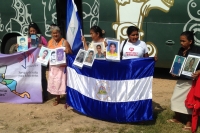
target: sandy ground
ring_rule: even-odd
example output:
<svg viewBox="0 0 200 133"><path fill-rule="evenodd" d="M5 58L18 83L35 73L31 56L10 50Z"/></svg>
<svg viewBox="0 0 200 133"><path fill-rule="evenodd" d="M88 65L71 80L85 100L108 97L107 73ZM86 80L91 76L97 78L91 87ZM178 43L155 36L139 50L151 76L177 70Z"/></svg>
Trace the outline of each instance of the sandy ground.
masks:
<svg viewBox="0 0 200 133"><path fill-rule="evenodd" d="M110 133L109 127L117 127L121 124L115 123L102 121L87 117L77 112L70 107L67 109L64 108L64 98L63 103L56 106L52 106L53 100L55 99L52 99L43 104L16 104L0 103L0 133L24 133L28 132L33 133L64 133L79 132L83 132L83 131L78 131L84 129L84 133L87 132L87 126L88 128L88 132L92 132L91 130L95 131L98 126L98 132L106 132L107 129ZM154 108L158 108L162 106L170 106L170 100L176 80L172 80L171 76L168 73L168 69L160 75L160 70L157 70L153 80L153 96Z"/></svg>

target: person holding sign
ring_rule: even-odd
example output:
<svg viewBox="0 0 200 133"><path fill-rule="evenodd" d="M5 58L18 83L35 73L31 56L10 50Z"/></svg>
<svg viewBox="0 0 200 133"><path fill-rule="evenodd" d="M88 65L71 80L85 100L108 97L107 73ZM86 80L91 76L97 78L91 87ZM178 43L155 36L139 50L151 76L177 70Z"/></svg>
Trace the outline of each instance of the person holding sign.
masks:
<svg viewBox="0 0 200 133"><path fill-rule="evenodd" d="M28 48L31 48L31 35L34 35L41 34L41 32L37 24L33 22L31 22L28 27L28 41L29 39L28 44ZM49 100L48 99L47 85L46 72L46 67L44 66L42 66L41 74L42 79L41 84L42 82L43 96L43 101ZM44 38L46 37L40 36L40 41L39 41L40 43L38 44L38 48L42 48L40 47L45 46L46 48L47 44L47 40ZM16 44L16 48L20 45Z"/></svg>
<svg viewBox="0 0 200 133"><path fill-rule="evenodd" d="M134 26L131 26L127 28L127 31L128 39L122 42L121 45L121 58L124 60L125 59L140 58L145 57L149 57L148 53L148 49L146 43L140 40L139 39L139 30L138 28Z"/></svg>
<svg viewBox="0 0 200 133"><path fill-rule="evenodd" d="M48 86L48 92L49 92L54 95L56 95L56 99L54 103L52 104L55 106L59 104L60 102L60 95L65 94L66 92L66 65L64 66L54 65L50 65L49 68ZM48 43L48 48L51 49L55 50L56 48L65 47L65 53L70 54L72 54L72 51L68 42L63 38L62 39L60 28L57 26L53 26L51 29L51 34L52 38Z"/></svg>
<svg viewBox="0 0 200 133"><path fill-rule="evenodd" d="M186 109L185 102L186 98L189 91L192 85L192 83L200 74L200 66L198 66L197 69L197 71L191 75L193 79L194 80L189 79L187 78L183 75L181 75L175 86L173 94L171 98L171 110L175 112L174 118L167 120L167 122L176 123L181 123L181 114L184 114L187 119L187 123L186 124L182 130L186 131L190 131L191 129L191 116L192 110L187 108ZM186 32L182 32L180 36L180 41L181 47L178 52L179 57L180 56L187 57L189 53L200 53L200 49L199 47L194 45L194 33L190 31L184 31ZM176 76L172 74L173 78L174 77Z"/></svg>
<svg viewBox="0 0 200 133"><path fill-rule="evenodd" d="M103 30L98 26L92 26L90 29L90 33L92 40L92 42L88 45L90 46L88 46L84 37L82 37L82 39L84 46L85 50L92 49L96 48L93 46L93 43L102 42L104 43L103 47L104 55L105 57L106 52L106 48L105 48L107 45L106 41L105 43L105 39L104 37L105 31Z"/></svg>

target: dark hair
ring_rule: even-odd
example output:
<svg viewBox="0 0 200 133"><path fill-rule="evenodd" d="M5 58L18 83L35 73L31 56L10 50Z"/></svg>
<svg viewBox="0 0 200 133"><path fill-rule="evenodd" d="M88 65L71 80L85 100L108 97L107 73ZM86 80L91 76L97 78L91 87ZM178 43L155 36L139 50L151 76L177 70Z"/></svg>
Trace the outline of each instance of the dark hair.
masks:
<svg viewBox="0 0 200 133"><path fill-rule="evenodd" d="M111 45L115 46L116 49L116 44L114 43L110 43L110 46L108 47L111 47Z"/></svg>
<svg viewBox="0 0 200 133"><path fill-rule="evenodd" d="M101 45L97 45L96 48L99 47L101 48Z"/></svg>
<svg viewBox="0 0 200 133"><path fill-rule="evenodd" d="M57 25L53 23L49 26L57 26Z"/></svg>
<svg viewBox="0 0 200 133"><path fill-rule="evenodd" d="M137 31L138 33L139 30L140 29L134 26L129 26L127 29L127 34L128 36L132 34L131 33L134 31Z"/></svg>
<svg viewBox="0 0 200 133"><path fill-rule="evenodd" d="M20 38L20 41L25 41L25 38Z"/></svg>
<svg viewBox="0 0 200 133"><path fill-rule="evenodd" d="M105 33L106 32L99 27L99 26L93 26L89 29L92 30L97 34L98 32L99 34L100 35L98 36L103 37Z"/></svg>
<svg viewBox="0 0 200 133"><path fill-rule="evenodd" d="M195 44L194 43L194 34L195 36L194 31L185 31L181 33L181 36L186 36L187 40L192 41L191 45Z"/></svg>
<svg viewBox="0 0 200 133"><path fill-rule="evenodd" d="M48 55L48 50L44 50L43 53L46 52L47 52Z"/></svg>
<svg viewBox="0 0 200 133"><path fill-rule="evenodd" d="M31 22L28 27L28 33L30 36L29 30L31 29L29 28L34 28L36 30L37 34L41 34L41 32L37 24L33 22Z"/></svg>
<svg viewBox="0 0 200 133"><path fill-rule="evenodd" d="M89 54L91 53L94 54L94 52L92 51L90 51Z"/></svg>
<svg viewBox="0 0 200 133"><path fill-rule="evenodd" d="M56 53L55 52L54 50L52 53L51 51L51 55Z"/></svg>

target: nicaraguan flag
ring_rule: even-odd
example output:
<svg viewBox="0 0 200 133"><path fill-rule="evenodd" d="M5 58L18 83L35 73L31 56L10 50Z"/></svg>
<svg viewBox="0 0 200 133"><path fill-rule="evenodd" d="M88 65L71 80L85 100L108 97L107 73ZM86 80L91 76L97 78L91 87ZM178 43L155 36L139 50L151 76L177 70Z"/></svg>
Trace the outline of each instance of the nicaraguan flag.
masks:
<svg viewBox="0 0 200 133"><path fill-rule="evenodd" d="M120 62L110 62L103 60L95 60L92 68L82 67L84 68L80 69L72 65L75 57L71 56L68 56L67 77L67 103L76 110L88 116L99 119L103 120L119 122L133 122L144 121L153 119L152 98L152 83L155 63L153 58L141 58L137 59L123 60Z"/></svg>
<svg viewBox="0 0 200 133"><path fill-rule="evenodd" d="M78 13L77 8L74 2L74 0L67 0L67 12L66 29L67 33L66 34L66 38L70 45L72 49L74 55L75 54L79 51L78 50L84 45L82 45L81 36L81 26L80 19Z"/></svg>

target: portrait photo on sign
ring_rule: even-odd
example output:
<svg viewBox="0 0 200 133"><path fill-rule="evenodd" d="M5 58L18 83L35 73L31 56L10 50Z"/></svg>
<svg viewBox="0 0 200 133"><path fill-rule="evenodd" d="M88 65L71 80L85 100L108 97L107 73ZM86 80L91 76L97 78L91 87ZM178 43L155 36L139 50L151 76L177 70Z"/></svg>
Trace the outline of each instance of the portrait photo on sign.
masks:
<svg viewBox="0 0 200 133"><path fill-rule="evenodd" d="M103 49L104 47L103 48L104 43L100 42L101 43L93 43L94 49L95 59L104 60L105 60L105 57Z"/></svg>
<svg viewBox="0 0 200 133"><path fill-rule="evenodd" d="M182 72L182 74L190 77L192 76L192 72L193 74L196 70L199 63L200 57L199 55L195 55L189 54L187 58L184 66Z"/></svg>
<svg viewBox="0 0 200 133"><path fill-rule="evenodd" d="M180 76L182 70L186 59L185 57L177 55L175 55L172 65L170 71L171 74L178 76Z"/></svg>
<svg viewBox="0 0 200 133"><path fill-rule="evenodd" d="M77 54L73 63L73 65L78 66L76 67L82 68L83 66L83 62L85 57L87 53L88 52L82 49L80 49Z"/></svg>
<svg viewBox="0 0 200 133"><path fill-rule="evenodd" d="M50 65L56 65L56 50L54 49L51 50L50 61Z"/></svg>
<svg viewBox="0 0 200 133"><path fill-rule="evenodd" d="M42 65L47 66L50 56L51 50L47 48L42 46L39 53L39 57L37 58L37 62L41 63Z"/></svg>
<svg viewBox="0 0 200 133"><path fill-rule="evenodd" d="M93 49L89 49L87 52L87 53L84 60L84 65L87 66L92 67L94 61L95 55L94 54L94 50Z"/></svg>
<svg viewBox="0 0 200 133"><path fill-rule="evenodd" d="M17 42L18 46L17 51L20 52L27 51L28 49L28 36L17 36Z"/></svg>
<svg viewBox="0 0 200 133"><path fill-rule="evenodd" d="M40 36L42 35L38 34L35 35L36 34L34 34L32 35L31 36L31 47L38 47L38 45L40 42Z"/></svg>
<svg viewBox="0 0 200 133"><path fill-rule="evenodd" d="M61 48L56 48L56 52L57 64L65 64L66 62L66 57L64 49L65 51L65 47L59 47Z"/></svg>
<svg viewBox="0 0 200 133"><path fill-rule="evenodd" d="M108 45L106 49L106 59L116 61L120 61L119 47L119 43L120 44L118 40L107 40L107 43Z"/></svg>

